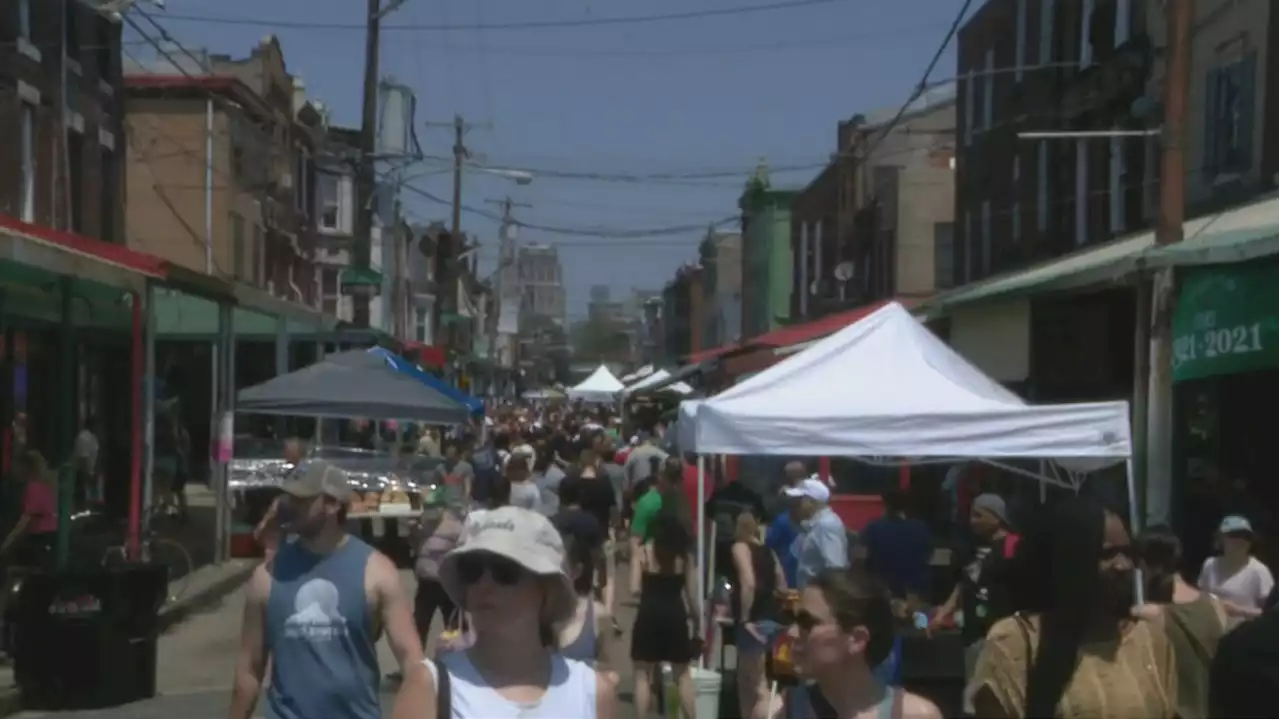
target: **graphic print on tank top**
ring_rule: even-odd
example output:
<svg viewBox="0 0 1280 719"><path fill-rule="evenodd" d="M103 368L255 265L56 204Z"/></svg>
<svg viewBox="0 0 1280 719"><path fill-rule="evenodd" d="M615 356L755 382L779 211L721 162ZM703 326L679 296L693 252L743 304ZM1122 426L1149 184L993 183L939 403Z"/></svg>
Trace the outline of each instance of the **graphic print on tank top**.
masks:
<svg viewBox="0 0 1280 719"><path fill-rule="evenodd" d="M327 579L317 578L308 581L299 588L295 596L295 612L284 621L284 637L291 639L300 639L312 642L323 642L347 637L348 633L347 623L340 611L340 596L337 586Z"/></svg>

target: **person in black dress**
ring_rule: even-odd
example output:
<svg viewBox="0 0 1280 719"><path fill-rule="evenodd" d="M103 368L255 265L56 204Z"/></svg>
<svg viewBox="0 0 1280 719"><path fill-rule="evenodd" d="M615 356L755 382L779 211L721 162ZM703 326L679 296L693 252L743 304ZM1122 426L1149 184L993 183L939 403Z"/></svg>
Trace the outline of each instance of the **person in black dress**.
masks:
<svg viewBox="0 0 1280 719"><path fill-rule="evenodd" d="M650 539L640 549L640 598L632 634L631 657L634 669L634 705L636 716L647 717L651 706L654 673L662 662L669 664L678 686L682 711L686 719L694 718L695 693L689 664L701 651L701 614L696 588L696 569L692 549L693 544L687 526L674 514L660 513L650 527Z"/></svg>

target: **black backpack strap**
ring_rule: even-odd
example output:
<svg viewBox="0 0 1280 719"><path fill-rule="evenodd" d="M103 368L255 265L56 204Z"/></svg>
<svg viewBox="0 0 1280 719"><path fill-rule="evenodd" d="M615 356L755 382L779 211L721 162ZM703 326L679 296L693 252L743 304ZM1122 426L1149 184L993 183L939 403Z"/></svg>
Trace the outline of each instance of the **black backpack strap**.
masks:
<svg viewBox="0 0 1280 719"><path fill-rule="evenodd" d="M436 669L436 719L451 719L451 679L447 668L439 658L433 658L432 661Z"/></svg>

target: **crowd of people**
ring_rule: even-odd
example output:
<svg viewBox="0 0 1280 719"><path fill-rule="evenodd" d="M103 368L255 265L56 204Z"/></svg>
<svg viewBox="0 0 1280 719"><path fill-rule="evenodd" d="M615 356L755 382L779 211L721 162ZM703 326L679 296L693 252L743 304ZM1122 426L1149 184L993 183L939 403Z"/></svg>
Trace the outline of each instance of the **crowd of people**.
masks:
<svg viewBox="0 0 1280 719"><path fill-rule="evenodd" d="M391 561L345 530L350 488L342 471L323 461L302 462L302 445L289 445L298 465L259 532L269 554L250 582L231 717L249 719L263 690L267 716L280 719L381 717L376 641L385 635L400 669L392 717L448 719L614 717L623 686L631 692L636 716L648 716L661 703L652 691L663 665L669 668L683 717L697 715L693 668L705 654L715 614L699 591L699 567L715 565L709 586L727 585L724 641L736 645L736 714L750 719L899 717L921 719L944 716L934 699L903 687L901 635L956 633L964 647L964 713L984 717L1222 717L1275 715L1270 692L1276 687L1275 590L1271 572L1251 554L1253 531L1244 516L1227 516L1218 527L1221 548L1192 584L1181 577L1181 542L1169 528L1151 527L1133 538L1119 515L1085 497L1052 501L1020 528L1012 524L999 494L979 494L970 504L967 546L953 555L955 589L936 607L927 596L934 541L901 492L884 496L885 515L853 535L830 506L832 486L793 461L778 478L747 482L715 470L710 494L700 496L695 465L665 441L661 422L625 438L617 419L594 410L507 408L467 431L421 434L415 450L443 459L413 532L416 594L408 598ZM636 604L629 648L619 621L621 571ZM716 538L704 562L696 551L698 504ZM445 629L429 652L430 628L438 614Z"/></svg>

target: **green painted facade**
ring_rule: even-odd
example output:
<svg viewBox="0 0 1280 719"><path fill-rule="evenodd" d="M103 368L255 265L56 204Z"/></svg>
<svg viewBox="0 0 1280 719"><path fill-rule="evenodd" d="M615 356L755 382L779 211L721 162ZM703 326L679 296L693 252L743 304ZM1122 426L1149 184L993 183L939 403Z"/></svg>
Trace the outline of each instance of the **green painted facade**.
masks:
<svg viewBox="0 0 1280 719"><path fill-rule="evenodd" d="M789 317L793 284L793 254L791 242L791 208L798 191L770 188L766 170L762 167L748 184L739 202L742 218L742 295L743 299L742 334L744 339L760 335L784 324Z"/></svg>

